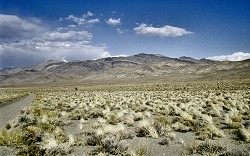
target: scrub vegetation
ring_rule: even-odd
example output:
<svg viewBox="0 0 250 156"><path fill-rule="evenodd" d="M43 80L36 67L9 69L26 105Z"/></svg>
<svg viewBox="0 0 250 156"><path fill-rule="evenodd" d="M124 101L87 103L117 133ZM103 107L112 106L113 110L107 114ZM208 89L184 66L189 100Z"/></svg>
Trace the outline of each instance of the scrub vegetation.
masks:
<svg viewBox="0 0 250 156"><path fill-rule="evenodd" d="M184 83L164 84L123 85L95 86L86 87L82 86L48 87L37 87L29 88L29 90L36 94L36 98L30 106L21 110L20 114L4 128L0 134L0 145L17 149L17 155L79 155L79 149L82 149L81 155L129 155L133 156L148 155L159 155L158 151L170 155L171 149L177 151L176 155L249 155L250 147L250 90L248 87L248 81L238 80L226 81L205 81ZM12 94L10 91L2 93ZM146 138L147 142L143 142Z"/></svg>
<svg viewBox="0 0 250 156"><path fill-rule="evenodd" d="M22 91L17 90L19 91L14 90L10 89L12 90L0 90L0 104L3 103L12 101L20 98L23 97L27 96L29 94L25 91L20 90Z"/></svg>

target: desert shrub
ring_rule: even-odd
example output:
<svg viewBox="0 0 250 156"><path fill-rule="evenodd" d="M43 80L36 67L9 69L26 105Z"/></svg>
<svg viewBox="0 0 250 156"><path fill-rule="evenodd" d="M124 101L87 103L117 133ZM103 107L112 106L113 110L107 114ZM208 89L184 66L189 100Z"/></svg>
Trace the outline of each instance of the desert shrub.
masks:
<svg viewBox="0 0 250 156"><path fill-rule="evenodd" d="M5 146L9 146L16 147L14 146L18 147L22 145L23 141L23 136L21 132L22 131L16 130L9 130L3 129L0 135L0 145Z"/></svg>
<svg viewBox="0 0 250 156"><path fill-rule="evenodd" d="M200 141L195 141L191 143L187 148L184 153L189 155L190 154L199 154L204 155L213 154L215 155L220 154L226 151L227 151L228 147L224 145L221 143L215 143L210 141L198 142Z"/></svg>
<svg viewBox="0 0 250 156"><path fill-rule="evenodd" d="M5 127L7 130L11 129L11 125L9 123L5 125Z"/></svg>
<svg viewBox="0 0 250 156"><path fill-rule="evenodd" d="M21 128L24 128L31 125L35 125L37 121L37 119L34 115L30 114L29 115L23 114L20 115L16 117L16 122L14 126L15 127L17 126Z"/></svg>
<svg viewBox="0 0 250 156"><path fill-rule="evenodd" d="M101 140L99 147L98 146L98 151L100 152L107 153L115 155L123 153L127 151L129 146L129 145L126 140L120 140L114 136L110 135L108 136L107 136L102 139Z"/></svg>
<svg viewBox="0 0 250 156"><path fill-rule="evenodd" d="M150 135L149 134L149 132L147 128L145 127L140 127L136 129L137 137L142 137Z"/></svg>
<svg viewBox="0 0 250 156"><path fill-rule="evenodd" d="M94 146L101 145L101 142L102 136L96 135L93 133L89 135L86 137L86 145Z"/></svg>
<svg viewBox="0 0 250 156"><path fill-rule="evenodd" d="M49 156L53 156L57 155L61 156L64 155L66 156L70 154L68 153L70 153L72 149L67 145L66 144L62 144L51 148L46 149L45 153L47 153L44 155Z"/></svg>
<svg viewBox="0 0 250 156"><path fill-rule="evenodd" d="M30 126L26 127L23 131L24 135L23 136L23 143L28 146L29 146L38 142L41 142L42 140L42 130L40 128L33 126Z"/></svg>
<svg viewBox="0 0 250 156"><path fill-rule="evenodd" d="M44 131L47 132L52 132L55 128L52 124L46 123L40 123L36 125Z"/></svg>
<svg viewBox="0 0 250 156"><path fill-rule="evenodd" d="M219 155L222 156L249 156L250 155L250 151L246 149L232 149L234 150L230 150L225 152Z"/></svg>
<svg viewBox="0 0 250 156"><path fill-rule="evenodd" d="M144 119L144 117L142 113L140 112L136 112L138 113L135 113L134 121L140 121Z"/></svg>
<svg viewBox="0 0 250 156"><path fill-rule="evenodd" d="M198 138L204 140L209 138L210 139L214 139L216 137L220 137L218 138L224 137L224 132L213 125L211 124L207 124L203 126L198 128L196 133L198 136Z"/></svg>
<svg viewBox="0 0 250 156"><path fill-rule="evenodd" d="M131 116L126 116L124 120L124 123L129 126L133 126L134 124L134 118Z"/></svg>
<svg viewBox="0 0 250 156"><path fill-rule="evenodd" d="M249 121L245 121L243 122L243 126L248 129L250 129L250 119Z"/></svg>
<svg viewBox="0 0 250 156"><path fill-rule="evenodd" d="M191 130L191 128L186 126L183 124L179 122L177 122L171 125L171 126L175 131L182 132L186 132Z"/></svg>
<svg viewBox="0 0 250 156"><path fill-rule="evenodd" d="M239 139L245 142L250 143L250 134L249 130L248 130L244 128L239 128L237 131L237 135Z"/></svg>
<svg viewBox="0 0 250 156"><path fill-rule="evenodd" d="M183 124L188 127L192 127L195 125L195 121L193 120L187 120L183 121ZM190 129L191 129L192 128L190 128Z"/></svg>
<svg viewBox="0 0 250 156"><path fill-rule="evenodd" d="M96 155L99 153L106 153L114 155L120 154L126 152L129 146L129 145L126 140L122 140L125 138L126 139L127 137L125 133L123 133L123 127L119 125L113 126L115 125L107 125L107 126L103 128L99 128L88 133L86 137L86 144L92 146L97 146L97 149L92 152L92 154Z"/></svg>
<svg viewBox="0 0 250 156"><path fill-rule="evenodd" d="M242 128L242 124L239 122L233 122L229 124L228 123L228 127L232 129L237 129Z"/></svg>
<svg viewBox="0 0 250 156"><path fill-rule="evenodd" d="M45 151L47 150L41 148L39 145L33 144L34 145L26 146L25 146L22 148L17 152L17 156L30 156L28 155L33 156L43 156L45 155Z"/></svg>
<svg viewBox="0 0 250 156"><path fill-rule="evenodd" d="M44 113L43 112L42 108L37 107L33 107L31 111L33 111L31 113L36 116L40 116Z"/></svg>
<svg viewBox="0 0 250 156"><path fill-rule="evenodd" d="M160 115L160 116L155 117L154 124L155 125L159 124L165 126L169 124L170 122L167 116Z"/></svg>
<svg viewBox="0 0 250 156"><path fill-rule="evenodd" d="M41 142L42 148L42 149L46 149L45 150L46 155L50 156L57 155L68 155L72 149L70 148L70 144L65 142L66 143L59 142L61 141L56 139L58 139L54 134L50 134L48 133L44 135L44 138L42 144Z"/></svg>
<svg viewBox="0 0 250 156"><path fill-rule="evenodd" d="M109 124L116 125L119 121L119 117L118 119L117 115L113 114L111 114L109 115L107 120Z"/></svg>
<svg viewBox="0 0 250 156"><path fill-rule="evenodd" d="M147 146L148 145L140 145L140 146L136 148L135 152L136 153L131 155L138 156L151 156L152 155Z"/></svg>
<svg viewBox="0 0 250 156"><path fill-rule="evenodd" d="M55 135L56 140L60 143L64 143L69 141L69 139L68 135L63 131L64 130L59 127L56 127L54 131L53 132L54 136Z"/></svg>
<svg viewBox="0 0 250 156"><path fill-rule="evenodd" d="M159 143L160 145L164 145L168 146L170 142L170 139L169 138L166 138L162 139Z"/></svg>
<svg viewBox="0 0 250 156"><path fill-rule="evenodd" d="M147 120L142 120L144 121L140 121L137 126L135 130L136 133L138 137L143 137L145 136L154 138L158 138L159 136L159 135L156 129L151 125L149 123Z"/></svg>
<svg viewBox="0 0 250 156"><path fill-rule="evenodd" d="M242 120L242 115L240 114L238 114L231 117L231 118L233 122L241 122Z"/></svg>
<svg viewBox="0 0 250 156"><path fill-rule="evenodd" d="M170 124L170 122L167 116L159 115L161 116L157 116L154 121L153 124L153 125L160 136L166 135L166 133L172 130L169 124Z"/></svg>

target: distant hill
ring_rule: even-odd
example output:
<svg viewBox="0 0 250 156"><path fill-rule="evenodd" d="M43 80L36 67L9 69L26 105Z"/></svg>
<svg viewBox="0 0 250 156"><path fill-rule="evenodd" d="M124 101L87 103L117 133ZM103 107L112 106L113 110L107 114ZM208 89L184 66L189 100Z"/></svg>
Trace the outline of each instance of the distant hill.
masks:
<svg viewBox="0 0 250 156"><path fill-rule="evenodd" d="M172 58L161 55L140 53L136 55L125 57L111 57L94 60L66 62L51 60L49 60L40 64L30 66L22 68L7 68L0 70L0 86L15 85L19 86L26 85L51 84L78 84L101 83L109 84L116 83L132 83L155 82L180 81L186 80L207 79L241 78L250 78L250 60L238 61L239 62L221 61L214 61L206 59L200 59L200 60L185 56L178 58Z"/></svg>

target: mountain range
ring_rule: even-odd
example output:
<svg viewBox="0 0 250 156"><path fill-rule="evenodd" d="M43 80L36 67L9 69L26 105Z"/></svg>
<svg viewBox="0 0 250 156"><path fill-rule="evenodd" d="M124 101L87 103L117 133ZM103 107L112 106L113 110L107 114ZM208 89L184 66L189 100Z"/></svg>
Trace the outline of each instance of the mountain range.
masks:
<svg viewBox="0 0 250 156"><path fill-rule="evenodd" d="M238 78L250 78L250 59L247 60L234 62L230 61L214 61L206 59L196 59L184 56L179 58L172 58L156 54L147 54L141 53L136 55L124 57L113 57L103 58L95 60L79 61L65 62L61 61L49 60L39 64L21 68L7 68L0 70L0 86L19 86L53 84L97 84L130 83L159 82L183 81L190 80L217 79Z"/></svg>

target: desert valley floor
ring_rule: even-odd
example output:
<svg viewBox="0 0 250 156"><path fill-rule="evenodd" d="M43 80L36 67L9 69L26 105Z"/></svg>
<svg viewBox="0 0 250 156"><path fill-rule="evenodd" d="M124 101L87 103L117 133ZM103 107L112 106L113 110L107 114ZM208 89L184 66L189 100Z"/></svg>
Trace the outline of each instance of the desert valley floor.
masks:
<svg viewBox="0 0 250 156"><path fill-rule="evenodd" d="M9 87L1 88L0 92L1 102L0 110L12 106L19 110L17 114L6 120L1 120L0 147L0 155L116 155L127 155L136 156L149 155L153 156L168 155L222 155L229 156L244 155L249 155L250 147L250 83L249 79L232 79L228 80L218 80L175 82L171 83L116 85L95 85L83 86L79 85L59 86L35 86L14 88ZM34 100L21 109L13 105L18 102L22 105L22 101L33 97Z"/></svg>

